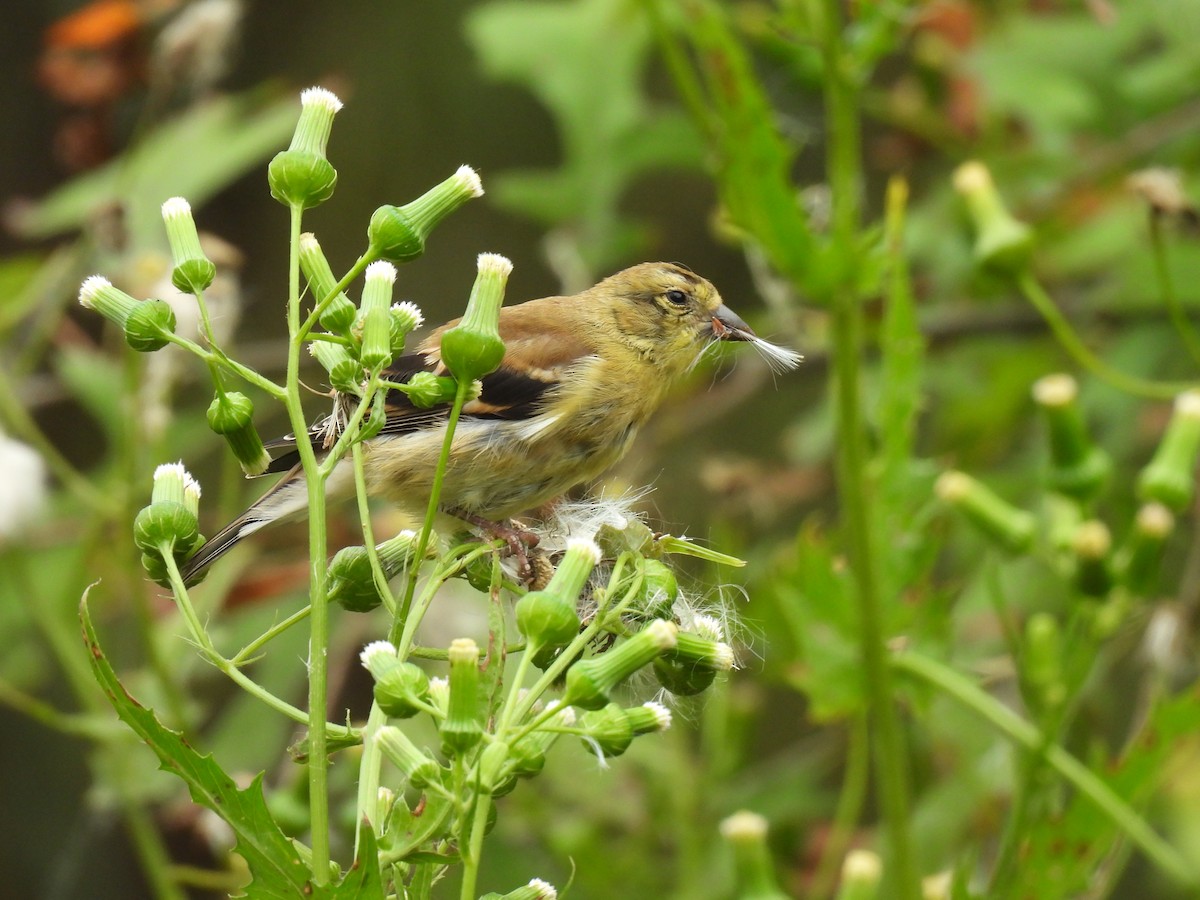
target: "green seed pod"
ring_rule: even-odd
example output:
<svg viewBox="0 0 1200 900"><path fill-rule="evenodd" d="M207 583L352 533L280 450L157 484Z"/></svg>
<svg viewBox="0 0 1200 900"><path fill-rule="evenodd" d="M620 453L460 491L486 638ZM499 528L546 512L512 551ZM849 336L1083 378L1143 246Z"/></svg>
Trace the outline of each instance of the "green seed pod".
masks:
<svg viewBox="0 0 1200 900"><path fill-rule="evenodd" d="M1195 495L1195 470L1197 455L1200 450L1200 391L1192 390L1179 395L1176 399L1172 418L1152 460L1140 474L1137 481L1138 497L1145 502L1157 501L1177 513L1187 508Z"/></svg>
<svg viewBox="0 0 1200 900"><path fill-rule="evenodd" d="M576 664L567 671L563 703L586 709L601 709L609 702L608 694L618 684L675 646L678 630L674 623L664 620L655 620L611 651Z"/></svg>
<svg viewBox="0 0 1200 900"><path fill-rule="evenodd" d="M661 686L671 693L680 696L692 696L702 692L714 683L717 670L712 667L660 658L654 661L653 666L654 673Z"/></svg>
<svg viewBox="0 0 1200 900"><path fill-rule="evenodd" d="M207 418L210 429L223 436L245 474L251 477L260 474L266 470L271 460L253 423L253 405L249 398L239 392L217 393L207 412Z"/></svg>
<svg viewBox="0 0 1200 900"><path fill-rule="evenodd" d="M420 788L440 782L442 769L434 760L414 745L404 732L394 726L383 726L376 732L375 740L385 756L405 775L414 787Z"/></svg>
<svg viewBox="0 0 1200 900"><path fill-rule="evenodd" d="M189 204L183 197L175 197L164 202L161 209L173 258L172 283L181 291L198 294L210 286L216 275L216 265L207 258L201 247L199 237Z"/></svg>
<svg viewBox="0 0 1200 900"><path fill-rule="evenodd" d="M672 569L660 560L650 558L643 558L643 587L644 601L638 606L647 619L672 618L674 604L679 594L678 581Z"/></svg>
<svg viewBox="0 0 1200 900"><path fill-rule="evenodd" d="M1142 506L1136 516L1134 526L1117 561L1118 578L1127 589L1137 596L1151 596L1156 590L1167 540L1174 528L1174 518L1169 510L1161 504L1152 502Z"/></svg>
<svg viewBox="0 0 1200 900"><path fill-rule="evenodd" d="M479 649L472 639L457 639L451 642L448 653L450 665L450 692L446 718L438 725L444 752L450 756L461 755L476 745L482 737L483 729L479 699Z"/></svg>
<svg viewBox="0 0 1200 900"><path fill-rule="evenodd" d="M424 251L426 241L433 228L444 218L468 200L482 195L483 189L477 174L470 167L461 166L455 174L412 202L401 207L387 205L379 208L373 213L368 228L368 258L389 260L396 263L408 262L420 256Z"/></svg>
<svg viewBox="0 0 1200 900"><path fill-rule="evenodd" d="M415 407L424 409L433 407L440 404L453 402L456 392L456 383L453 378L437 376L431 372L423 371L413 374L407 383L406 395Z"/></svg>
<svg viewBox="0 0 1200 900"><path fill-rule="evenodd" d="M378 261L367 266L361 309L363 323L362 332L362 346L360 357L365 368L372 371L380 369L389 364L392 358L390 333L391 319L389 308L393 284L397 273L395 267L390 262Z"/></svg>
<svg viewBox="0 0 1200 900"><path fill-rule="evenodd" d="M339 99L330 92L320 88L309 88L301 94L302 110L288 150L282 151L273 158L268 168L268 181L272 196L287 206L303 209L311 208L325 201L333 194L337 181L337 172L326 158L325 154L334 116L343 107Z"/></svg>
<svg viewBox="0 0 1200 900"><path fill-rule="evenodd" d="M134 522L134 538L136 546L145 553L157 554L163 543L173 548L182 547L191 548L199 534L196 516L181 503L165 501L153 503L139 511Z"/></svg>
<svg viewBox="0 0 1200 900"><path fill-rule="evenodd" d="M747 811L739 811L720 822L720 833L733 850L739 890L738 897L756 900L788 900L788 896L778 888L766 840L768 827L767 820L759 814Z"/></svg>
<svg viewBox="0 0 1200 900"><path fill-rule="evenodd" d="M1084 502L1095 499L1105 487L1112 471L1112 462L1107 453L1093 443L1085 428L1082 414L1076 401L1078 390L1075 380L1068 375L1056 374L1042 378L1034 385L1033 396L1045 415L1049 433L1051 456L1051 464L1048 474L1048 484L1051 489Z"/></svg>
<svg viewBox="0 0 1200 900"><path fill-rule="evenodd" d="M415 664L403 662L389 669L377 678L373 692L375 701L383 712L390 717L404 719L428 708L429 681L426 673Z"/></svg>
<svg viewBox="0 0 1200 900"><path fill-rule="evenodd" d="M507 279L512 267L511 262L496 254L485 253L478 256L478 272L464 316L457 325L442 334L440 346L442 362L459 382L472 381L482 378L496 369L504 357L505 347L498 330L499 315Z"/></svg>
<svg viewBox="0 0 1200 900"><path fill-rule="evenodd" d="M934 491L940 499L960 510L967 519L987 536L1011 553L1021 553L1029 550L1036 535L1036 521L1032 514L1014 507L995 494L980 482L961 472L948 470L938 478Z"/></svg>
<svg viewBox="0 0 1200 900"><path fill-rule="evenodd" d="M176 316L170 305L161 300L148 300L138 304L130 313L124 323L124 334L127 345L137 352L152 352L162 348L169 342L168 335L173 334L176 327Z"/></svg>
<svg viewBox="0 0 1200 900"><path fill-rule="evenodd" d="M976 240L973 253L977 263L983 267L1009 273L1018 272L1027 266L1034 244L1032 230L1009 213L996 189L990 173L982 163L974 161L962 164L953 175L954 187L963 198L976 231Z"/></svg>
<svg viewBox="0 0 1200 900"><path fill-rule="evenodd" d="M605 755L614 757L622 755L632 743L634 733L632 725L624 710L617 704L611 703L598 710L584 713L580 718L579 724L585 735L584 743L586 747L598 746Z"/></svg>

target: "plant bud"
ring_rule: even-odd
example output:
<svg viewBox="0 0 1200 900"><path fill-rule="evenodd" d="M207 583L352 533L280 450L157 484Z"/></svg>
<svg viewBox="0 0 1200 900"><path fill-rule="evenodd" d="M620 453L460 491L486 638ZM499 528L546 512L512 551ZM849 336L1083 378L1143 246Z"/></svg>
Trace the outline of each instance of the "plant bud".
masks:
<svg viewBox="0 0 1200 900"><path fill-rule="evenodd" d="M171 279L175 287L184 292L198 294L211 285L216 273L215 264L208 259L202 250L196 226L188 203L183 197L174 197L164 202L161 208L174 264Z"/></svg>
<svg viewBox="0 0 1200 900"><path fill-rule="evenodd" d="M328 594L330 602L336 602L349 611L367 612L378 607L383 600L375 580L367 547L356 545L340 549L331 561L328 572ZM410 530L403 530L392 538L378 545L376 550L384 577L389 581L413 562L417 534Z"/></svg>
<svg viewBox="0 0 1200 900"><path fill-rule="evenodd" d="M301 93L302 110L288 150L282 151L273 158L268 169L268 180L272 196L285 205L301 209L311 208L325 201L334 193L338 174L325 155L334 116L342 107L341 101L329 91L319 88L309 88Z"/></svg>
<svg viewBox="0 0 1200 900"><path fill-rule="evenodd" d="M1157 501L1177 513L1188 507L1195 493L1195 469L1197 454L1200 449L1200 390L1192 390L1181 394L1176 398L1173 415L1152 460L1139 475L1137 485L1139 498L1145 501Z"/></svg>
<svg viewBox="0 0 1200 900"><path fill-rule="evenodd" d="M431 372L421 371L412 375L407 383L404 392L416 408L427 409L440 404L453 402L456 394L456 383L453 378L437 376Z"/></svg>
<svg viewBox="0 0 1200 900"><path fill-rule="evenodd" d="M1051 456L1051 467L1048 474L1049 488L1083 502L1093 500L1105 486L1112 472L1112 462L1107 453L1093 443L1088 435L1076 400L1078 389L1075 380L1070 375L1057 374L1043 377L1034 385L1033 396L1045 415L1049 433Z"/></svg>
<svg viewBox="0 0 1200 900"><path fill-rule="evenodd" d="M267 469L271 460L253 423L253 404L247 396L238 392L218 392L208 409L207 418L210 429L224 437L246 476L259 475Z"/></svg>
<svg viewBox="0 0 1200 900"><path fill-rule="evenodd" d="M1098 597L1103 596L1111 589L1113 579L1109 560L1112 543L1111 533L1105 524L1097 520L1089 520L1080 524L1076 531L1072 544L1076 559L1076 569L1075 578L1078 588L1085 594Z"/></svg>
<svg viewBox="0 0 1200 900"><path fill-rule="evenodd" d="M572 728L576 722L576 715L573 709L556 701L550 701L559 707L554 716L541 726L512 745L510 749L512 772L519 777L531 777L540 773L544 766L547 751L560 735L555 729Z"/></svg>
<svg viewBox="0 0 1200 900"><path fill-rule="evenodd" d="M528 640L532 651L548 646L564 646L579 634L580 623L576 609L577 598L600 557L600 550L591 540L574 539L568 543L567 551L546 588L526 594L516 605L517 625Z"/></svg>
<svg viewBox="0 0 1200 900"><path fill-rule="evenodd" d="M599 710L584 713L580 718L579 725L584 733L584 746L598 746L604 755L613 757L622 755L632 743L634 732L629 718L621 707L614 703L610 703Z"/></svg>
<svg viewBox="0 0 1200 900"><path fill-rule="evenodd" d="M310 353L328 373L330 385L339 392L360 397L363 389L364 375L362 364L351 356L348 350L341 344L317 339L308 345Z"/></svg>
<svg viewBox="0 0 1200 900"><path fill-rule="evenodd" d="M493 892L483 895L479 900L557 900L558 895L555 887L551 884L540 879L534 878L528 884L503 895Z"/></svg>
<svg viewBox="0 0 1200 900"><path fill-rule="evenodd" d="M176 327L176 316L169 304L161 300L147 300L137 305L125 320L124 327L124 335L127 345L137 352L154 352L169 343L168 335L173 334Z"/></svg>
<svg viewBox="0 0 1200 900"><path fill-rule="evenodd" d="M953 174L954 189L963 197L976 232L976 240L973 251L976 262L981 266L1012 274L1027 266L1033 247L1033 234L1029 227L1016 219L1008 212L987 168L980 162L973 161L962 164Z"/></svg>
<svg viewBox="0 0 1200 900"><path fill-rule="evenodd" d="M478 272L464 316L457 325L442 334L441 341L441 358L446 367L460 383L479 379L495 370L503 359L505 348L498 330L498 321L507 279L512 269L511 261L496 254L485 253L478 256Z"/></svg>
<svg viewBox="0 0 1200 900"><path fill-rule="evenodd" d="M655 620L611 651L577 663L567 671L563 703L587 709L601 709L608 703L608 694L619 683L675 646L678 630L674 623L664 620Z"/></svg>
<svg viewBox="0 0 1200 900"><path fill-rule="evenodd" d="M309 286L314 304L320 304L330 298L319 316L320 325L330 332L348 337L357 315L357 308L345 293L339 292L336 296L330 297L337 283L330 266L315 236L310 233L303 233L299 241L299 262Z"/></svg>
<svg viewBox="0 0 1200 900"><path fill-rule="evenodd" d="M392 360L390 335L391 321L389 308L396 270L392 263L377 261L367 267L361 306L362 325L362 347L360 357L365 368L370 371L376 371L386 366Z"/></svg>
<svg viewBox="0 0 1200 900"><path fill-rule="evenodd" d="M1036 535L1036 521L1032 514L1013 506L1002 499L980 482L962 472L950 470L942 474L935 483L935 492L940 499L960 510L966 518L982 532L1005 549L1013 553L1025 552L1031 547Z"/></svg>
<svg viewBox="0 0 1200 900"><path fill-rule="evenodd" d="M765 818L759 814L747 811L740 811L724 819L720 824L721 835L733 849L740 898L752 898L756 900L786 900L787 895L778 889L766 841L768 824Z"/></svg>
<svg viewBox="0 0 1200 900"><path fill-rule="evenodd" d="M483 730L479 697L479 651L475 641L468 639L455 639L449 646L450 680L449 702L446 719L440 723L439 730L445 752L449 755L460 755L477 744L482 737Z"/></svg>
<svg viewBox="0 0 1200 900"><path fill-rule="evenodd" d="M1155 592L1161 567L1161 563L1167 540L1174 528L1174 518L1170 511L1161 504L1152 502L1144 505L1138 510L1133 528L1115 566L1121 583L1135 595L1148 596Z"/></svg>
<svg viewBox="0 0 1200 900"><path fill-rule="evenodd" d="M400 660L396 655L396 648L389 641L376 641L367 645L360 655L361 662L374 678L374 700L385 714L394 718L410 718L418 712L429 710L429 679L420 667L410 662Z"/></svg>
<svg viewBox="0 0 1200 900"><path fill-rule="evenodd" d="M713 640L697 634L679 632L676 647L663 654L664 659L685 664L709 668L719 672L728 671L733 667L734 659L732 648L726 643Z"/></svg>
<svg viewBox="0 0 1200 900"><path fill-rule="evenodd" d="M1059 707L1066 698L1066 686L1063 680L1061 663L1063 651L1059 624L1053 616L1047 613L1040 612L1032 615L1027 622L1023 658L1023 668L1026 681L1035 690L1043 705L1050 710Z"/></svg>
<svg viewBox="0 0 1200 900"><path fill-rule="evenodd" d="M837 896L837 900L875 900L882 878L882 861L876 853L863 849L855 849L848 852L843 862L840 887Z"/></svg>
<svg viewBox="0 0 1200 900"><path fill-rule="evenodd" d="M486 746L480 756L479 763L479 779L482 790L490 794L496 792L505 782L510 780L510 774L506 771L510 758L509 744L500 741L494 741Z"/></svg>
<svg viewBox="0 0 1200 900"><path fill-rule="evenodd" d="M100 313L103 317L123 328L127 319L140 302L128 294L113 286L109 280L99 275L89 276L82 284L79 293L79 301L82 306Z"/></svg>
<svg viewBox="0 0 1200 900"><path fill-rule="evenodd" d="M374 739L383 753L405 776L414 787L421 788L440 781L441 767L425 753L416 747L403 731L396 727L388 725L378 729Z"/></svg>
<svg viewBox="0 0 1200 900"><path fill-rule="evenodd" d="M422 312L417 305L410 301L402 301L391 306L389 312L389 338L391 355L395 357L403 354L408 336L416 329L420 327L424 320Z"/></svg>
<svg viewBox="0 0 1200 900"><path fill-rule="evenodd" d="M438 223L468 200L484 194L478 175L469 166L462 166L452 176L417 199L401 207L384 206L374 211L369 224L367 258L389 260L396 263L408 262L423 254L427 237Z"/></svg>
<svg viewBox="0 0 1200 900"><path fill-rule="evenodd" d="M674 604L679 594L678 581L672 569L660 560L649 558L642 558L644 603L639 604L639 611L649 619L660 618L671 618Z"/></svg>
<svg viewBox="0 0 1200 900"><path fill-rule="evenodd" d="M163 557L164 549L180 563L204 542L198 531L198 511L200 487L180 463L160 465L155 472L151 503L137 514L134 523L134 538L136 546L143 551L142 562L148 574L156 583L169 584L168 571Z"/></svg>
<svg viewBox="0 0 1200 900"><path fill-rule="evenodd" d="M717 673L717 669L707 666L662 658L654 660L653 669L656 678L661 686L669 692L678 696L691 696L701 693L712 685Z"/></svg>

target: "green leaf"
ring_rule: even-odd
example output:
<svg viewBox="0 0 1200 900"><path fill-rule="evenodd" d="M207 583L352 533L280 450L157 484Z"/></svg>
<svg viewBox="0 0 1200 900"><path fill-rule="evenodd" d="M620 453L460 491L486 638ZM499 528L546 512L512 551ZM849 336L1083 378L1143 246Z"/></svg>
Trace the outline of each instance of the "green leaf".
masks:
<svg viewBox="0 0 1200 900"><path fill-rule="evenodd" d="M216 813L230 825L237 838L235 849L246 861L253 880L247 888L247 895L257 898L295 898L299 900L330 895L324 891L317 891L310 882L310 873L292 844L275 823L267 809L262 790L262 773L258 774L247 788L241 790L209 755L201 756L176 732L161 724L152 711L139 704L124 688L100 647L90 616L85 592L80 605L80 614L93 673L120 717L157 755L162 769L175 774L186 782L194 802Z"/></svg>
<svg viewBox="0 0 1200 900"><path fill-rule="evenodd" d="M365 825L360 829L359 850L355 862L342 880L328 896L333 900L385 900L385 892L374 833L369 825Z"/></svg>

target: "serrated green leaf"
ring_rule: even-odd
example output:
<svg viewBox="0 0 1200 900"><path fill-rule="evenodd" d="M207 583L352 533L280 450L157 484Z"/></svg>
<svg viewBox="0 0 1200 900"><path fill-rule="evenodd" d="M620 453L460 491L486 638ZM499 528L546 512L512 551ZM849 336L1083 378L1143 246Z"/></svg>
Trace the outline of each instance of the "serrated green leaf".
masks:
<svg viewBox="0 0 1200 900"><path fill-rule="evenodd" d="M178 776L187 784L194 801L217 814L230 825L237 839L235 849L246 861L253 880L245 895L268 900L300 900L329 895L323 891L317 891L310 882L310 873L291 843L271 817L266 805L262 789L262 773L258 773L247 788L241 790L210 756L198 754L179 734L160 723L152 711L138 703L124 688L100 647L90 616L85 592L80 605L80 616L93 673L120 717L159 757L161 768Z"/></svg>
<svg viewBox="0 0 1200 900"><path fill-rule="evenodd" d="M353 865L342 880L328 896L333 900L382 900L386 897L374 833L369 825L365 825L360 831L358 855Z"/></svg>

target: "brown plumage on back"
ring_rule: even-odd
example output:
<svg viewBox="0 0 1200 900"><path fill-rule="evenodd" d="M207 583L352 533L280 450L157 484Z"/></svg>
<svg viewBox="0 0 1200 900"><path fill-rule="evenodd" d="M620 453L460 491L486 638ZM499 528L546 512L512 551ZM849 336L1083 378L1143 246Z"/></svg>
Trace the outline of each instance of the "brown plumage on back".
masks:
<svg viewBox="0 0 1200 900"><path fill-rule="evenodd" d="M473 519L500 520L532 509L597 476L623 456L635 436L675 382L693 366L704 349L716 340L750 341L773 363L790 369L800 357L760 339L724 303L713 285L683 266L670 263L646 263L624 270L577 295L542 298L502 309L499 328L506 350L499 369L483 378L480 396L465 405L456 431L440 503L445 512ZM420 515L427 503L450 406L419 410L398 390L388 395L387 422L379 435L367 442L366 471L370 492ZM284 454L271 470L291 469L271 491L206 544L186 565L185 577L193 579L238 540L268 523L304 512L305 484L294 454ZM386 377L402 383L420 370L448 375L440 361L440 339L452 322L430 334L415 353L396 359ZM351 490L348 463L342 463L328 482L331 494Z"/></svg>

